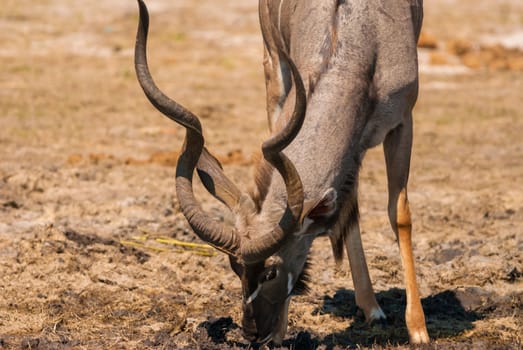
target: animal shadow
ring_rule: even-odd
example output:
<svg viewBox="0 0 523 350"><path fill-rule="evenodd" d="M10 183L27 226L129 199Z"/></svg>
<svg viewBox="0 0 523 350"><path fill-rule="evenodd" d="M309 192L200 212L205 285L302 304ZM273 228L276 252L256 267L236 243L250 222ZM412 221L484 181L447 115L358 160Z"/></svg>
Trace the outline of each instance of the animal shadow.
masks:
<svg viewBox="0 0 523 350"><path fill-rule="evenodd" d="M331 314L341 317L355 319L349 328L342 332L334 333L324 337L320 344L326 345L327 349L331 349L335 346L354 347L356 343L361 346L384 345L396 345L408 343L408 334L404 317L406 302L406 295L404 289L393 288L376 294L377 300L387 316L387 325L370 325L365 322L363 313L356 307L354 291L343 289L338 290L333 297L325 296L323 305L316 312L324 314ZM425 313L427 328L431 339L444 338L455 336L473 328L473 322L485 317L480 309L482 302L486 296L485 292L478 288L470 288L461 291L446 290L422 299L421 303Z"/></svg>
<svg viewBox="0 0 523 350"><path fill-rule="evenodd" d="M386 345L399 345L408 343L408 335L404 317L406 302L406 295L404 289L393 288L376 294L378 302L387 316L387 325L380 324L370 325L365 322L364 315L356 306L354 291L340 288L333 296L325 296L323 302L314 312L321 314L331 314L336 316L355 320L348 328L341 332L336 332L323 337L314 334L309 331L299 331L283 342L282 347L270 346L271 349L315 349L321 346L327 350L338 348L355 349L361 346ZM471 287L461 290L446 290L422 299L422 304L425 314L427 328L431 339L446 338L458 335L473 328L473 322L484 318L490 310L484 309L485 301L491 294L476 287ZM232 342L226 338L229 332L239 332L239 326L229 317L225 317L206 321L199 325L200 329L205 331L210 346L212 343L216 349L258 349L258 345L245 342Z"/></svg>

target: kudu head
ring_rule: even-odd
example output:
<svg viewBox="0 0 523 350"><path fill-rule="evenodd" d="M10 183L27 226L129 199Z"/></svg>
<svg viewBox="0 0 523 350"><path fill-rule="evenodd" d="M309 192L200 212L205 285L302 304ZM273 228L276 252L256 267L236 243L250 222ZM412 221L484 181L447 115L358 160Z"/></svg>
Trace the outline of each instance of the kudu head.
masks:
<svg viewBox="0 0 523 350"><path fill-rule="evenodd" d="M304 290L306 260L312 239L311 231L316 231L314 217L329 213L335 205L335 192L329 191L318 201L305 203L302 182L294 165L282 152L297 135L304 121L306 106L306 95L300 74L284 48L282 42L278 42L279 53L290 67L294 83L295 99L294 109L285 126L262 144L263 159L261 167L267 176L271 176L274 169L281 175L286 193L283 208L271 210L278 218L262 213L264 196L255 196L242 192L226 177L218 160L205 149L200 121L194 114L162 93L155 84L149 72L146 56L146 45L149 19L146 7L142 0L138 0L140 11L140 18L135 49L135 66L138 79L148 99L163 114L186 128L186 138L176 167L176 190L180 208L194 231L200 238L229 256L231 267L241 280L243 296L243 331L247 340L262 342L270 340L281 342L287 328L287 309L291 295ZM193 173L195 169L207 190L230 209L235 216L235 224L231 226L216 220L205 213L195 198L192 186Z"/></svg>

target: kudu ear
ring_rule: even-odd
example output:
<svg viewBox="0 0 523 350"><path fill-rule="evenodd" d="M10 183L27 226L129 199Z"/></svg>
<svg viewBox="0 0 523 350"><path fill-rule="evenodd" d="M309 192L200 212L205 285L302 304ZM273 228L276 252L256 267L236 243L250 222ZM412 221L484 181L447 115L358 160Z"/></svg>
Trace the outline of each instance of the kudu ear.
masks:
<svg viewBox="0 0 523 350"><path fill-rule="evenodd" d="M323 195L319 200L311 201L305 201L301 219L302 223L307 218L311 220L316 221L328 218L334 214L336 210L337 191L332 187L325 191Z"/></svg>

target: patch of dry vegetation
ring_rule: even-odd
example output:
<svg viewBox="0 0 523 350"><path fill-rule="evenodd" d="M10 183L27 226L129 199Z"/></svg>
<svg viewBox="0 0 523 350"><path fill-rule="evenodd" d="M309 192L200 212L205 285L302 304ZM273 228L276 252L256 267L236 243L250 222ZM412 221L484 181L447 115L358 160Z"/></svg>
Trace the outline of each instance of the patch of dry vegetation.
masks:
<svg viewBox="0 0 523 350"><path fill-rule="evenodd" d="M179 249L126 244L145 232L152 238L166 237L195 242L174 198L174 167L184 132L149 107L134 77L132 58L137 11L132 1L77 3L49 0L38 2L8 0L0 9L0 121L0 349L126 348L143 349L247 349L240 330L240 286L223 255L203 256ZM523 191L519 185L523 171L521 134L523 119L519 106L523 98L523 78L518 67L522 52L482 41L484 37L521 30L521 1L425 1L425 27L420 46L431 55L432 65L470 65L463 75L421 70L420 96L415 113L416 124L409 196L414 217L414 239L417 268L429 332L434 342L427 349L521 349L523 245ZM246 188L252 154L266 135L261 40L258 30L255 1L200 1L151 1L152 23L150 63L159 85L202 117L208 144L226 166L227 174ZM364 246L378 298L389 318L390 327L367 326L356 308L348 265L335 268L327 239L318 239L312 250L314 284L309 295L297 297L291 304L289 334L281 349L409 349L403 316L405 299L400 258L386 215L386 184L381 149L369 151L362 169L360 189ZM197 184L196 193L206 211L225 221L222 208Z"/></svg>

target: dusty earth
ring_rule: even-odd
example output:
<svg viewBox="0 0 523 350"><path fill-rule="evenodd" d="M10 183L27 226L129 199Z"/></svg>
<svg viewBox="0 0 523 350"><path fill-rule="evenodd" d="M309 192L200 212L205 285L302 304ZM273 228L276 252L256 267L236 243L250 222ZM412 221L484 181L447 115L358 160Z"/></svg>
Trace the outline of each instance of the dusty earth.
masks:
<svg viewBox="0 0 523 350"><path fill-rule="evenodd" d="M92 349L96 348L173 349L255 349L242 339L240 327L240 286L224 256L200 245L179 211L174 192L174 165L184 132L153 109L145 99L134 77L132 54L138 10L135 1L3 0L0 13L0 349ZM421 92L415 112L415 139L409 192L414 221L414 243L418 274L432 349L522 349L523 247L523 114L520 107L523 100L523 2L516 0L444 0L426 1L424 35L420 44ZM159 86L201 116L209 146L224 161L227 174L246 187L249 183L251 156L266 136L261 42L257 20L257 1L209 0L149 0L151 15L150 63ZM386 218L386 187L382 153L380 148L369 151L362 168L360 192L363 239L376 292L388 318L388 327L367 326L355 305L348 263L335 267L327 238L318 238L311 252L313 282L309 294L295 298L291 304L289 332L282 349L409 348L403 313L405 296L397 245ZM206 210L221 218L225 211L197 185L196 191Z"/></svg>

